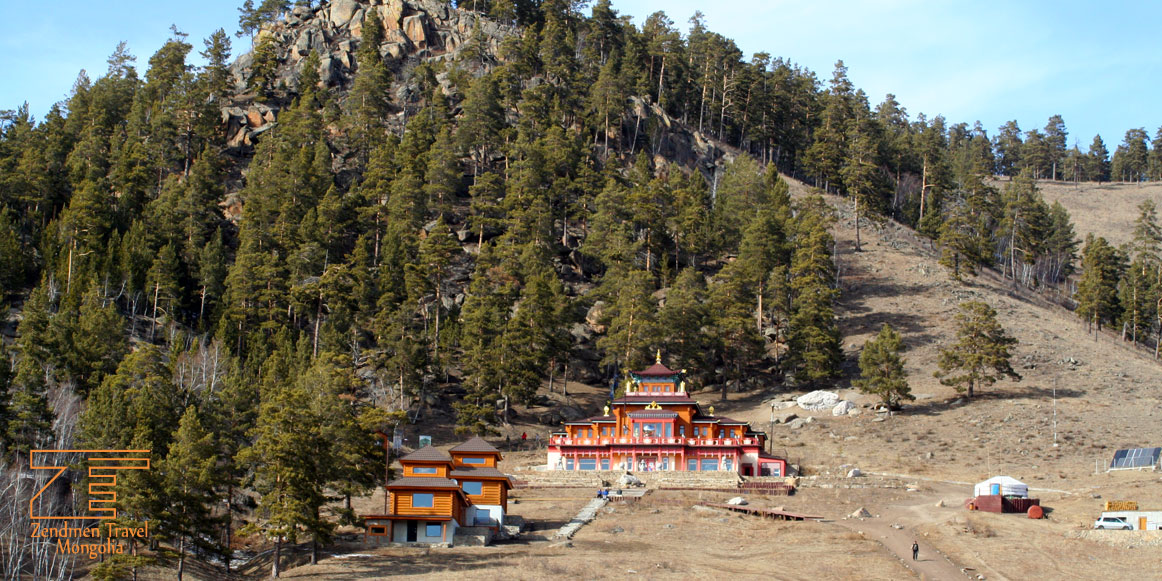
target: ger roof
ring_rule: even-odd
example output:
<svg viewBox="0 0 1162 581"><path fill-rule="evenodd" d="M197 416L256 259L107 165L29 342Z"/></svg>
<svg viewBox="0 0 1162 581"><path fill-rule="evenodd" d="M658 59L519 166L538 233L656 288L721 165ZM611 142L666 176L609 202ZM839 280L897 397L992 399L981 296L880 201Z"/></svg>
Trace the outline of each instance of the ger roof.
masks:
<svg viewBox="0 0 1162 581"><path fill-rule="evenodd" d="M451 462L452 458L448 453L437 449L430 445L419 449L401 458L400 462Z"/></svg>
<svg viewBox="0 0 1162 581"><path fill-rule="evenodd" d="M499 450L480 437L473 437L465 442L456 446L451 448L450 452L455 453L490 453L500 455Z"/></svg>

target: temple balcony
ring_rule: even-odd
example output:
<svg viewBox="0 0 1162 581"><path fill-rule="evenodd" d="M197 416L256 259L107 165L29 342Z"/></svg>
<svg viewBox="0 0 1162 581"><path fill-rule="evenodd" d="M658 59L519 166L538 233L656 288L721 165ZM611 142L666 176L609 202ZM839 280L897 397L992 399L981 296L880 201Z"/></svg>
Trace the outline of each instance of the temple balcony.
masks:
<svg viewBox="0 0 1162 581"><path fill-rule="evenodd" d="M622 445L671 445L693 447L719 447L744 446L757 446L762 443L756 438L696 438L674 437L611 437L573 438L562 436L554 436L549 439L549 444L559 446L599 446Z"/></svg>

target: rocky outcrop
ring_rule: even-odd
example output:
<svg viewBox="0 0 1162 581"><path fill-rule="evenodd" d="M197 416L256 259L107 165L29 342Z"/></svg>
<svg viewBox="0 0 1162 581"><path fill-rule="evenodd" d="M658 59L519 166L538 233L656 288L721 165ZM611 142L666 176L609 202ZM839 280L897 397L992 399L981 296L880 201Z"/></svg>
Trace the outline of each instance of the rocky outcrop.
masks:
<svg viewBox="0 0 1162 581"><path fill-rule="evenodd" d="M375 11L384 24L385 38L378 50L393 69L402 70L410 59L440 59L453 57L471 39L481 39L483 54L495 56L504 37L517 32L514 28L498 24L469 11L456 9L438 0L334 0L313 8L299 4L275 22L264 26L257 36L274 36L279 64L274 85L277 94L296 94L306 58L313 51L321 58L318 71L321 86L339 89L339 97L352 83L357 64L355 55L363 38L363 25L368 14ZM252 145L253 139L275 120L269 119L259 124L250 121L248 112L239 115L237 106L223 107L222 115L230 146L235 148ZM235 91L243 103L249 101L248 84L253 68L253 53L239 55L232 68ZM392 92L394 96L410 94L395 87Z"/></svg>
<svg viewBox="0 0 1162 581"><path fill-rule="evenodd" d="M678 120L672 118L659 106L639 97L630 97L630 113L627 117L627 126L623 126L623 134L632 135L642 132L648 132L647 137L657 166L661 167L669 163L675 163L685 168L699 171L708 177L714 176L717 167L734 159L736 153L733 149L720 144L703 134L684 125Z"/></svg>

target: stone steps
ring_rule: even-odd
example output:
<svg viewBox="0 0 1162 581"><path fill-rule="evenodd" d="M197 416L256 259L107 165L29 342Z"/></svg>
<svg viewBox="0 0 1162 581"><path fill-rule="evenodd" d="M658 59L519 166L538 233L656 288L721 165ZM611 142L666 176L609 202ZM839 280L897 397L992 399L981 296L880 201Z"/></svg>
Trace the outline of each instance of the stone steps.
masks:
<svg viewBox="0 0 1162 581"><path fill-rule="evenodd" d="M605 498L594 498L568 523L561 527L553 536L553 540L567 540L572 538L581 527L595 519L599 510L607 504L608 500Z"/></svg>

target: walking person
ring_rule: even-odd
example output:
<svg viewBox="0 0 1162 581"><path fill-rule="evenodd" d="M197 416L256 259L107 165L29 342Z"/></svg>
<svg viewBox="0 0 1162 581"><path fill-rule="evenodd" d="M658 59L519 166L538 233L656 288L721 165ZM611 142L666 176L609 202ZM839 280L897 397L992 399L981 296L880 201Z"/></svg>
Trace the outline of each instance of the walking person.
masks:
<svg viewBox="0 0 1162 581"><path fill-rule="evenodd" d="M918 560L918 556L919 548L918 543L914 540L912 547L913 560L916 561Z"/></svg>

